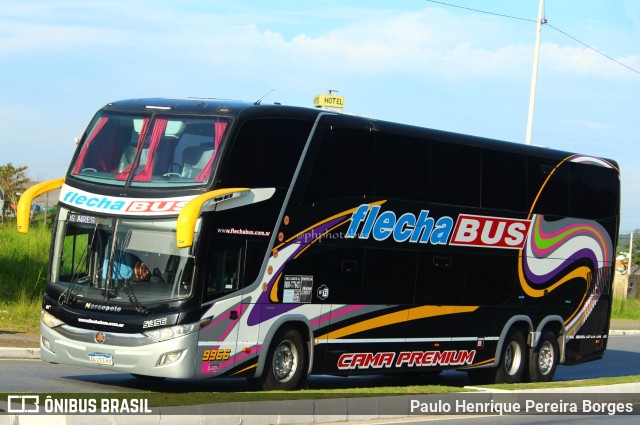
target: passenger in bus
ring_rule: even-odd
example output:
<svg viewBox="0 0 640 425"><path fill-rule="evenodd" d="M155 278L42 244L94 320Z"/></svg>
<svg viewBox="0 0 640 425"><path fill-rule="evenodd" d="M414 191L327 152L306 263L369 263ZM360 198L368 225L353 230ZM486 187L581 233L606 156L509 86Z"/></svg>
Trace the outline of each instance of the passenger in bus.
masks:
<svg viewBox="0 0 640 425"><path fill-rule="evenodd" d="M133 269L133 281L141 282L160 283L164 283L165 281L159 268L155 267L152 271L144 261L140 260L136 262L136 263Z"/></svg>
<svg viewBox="0 0 640 425"><path fill-rule="evenodd" d="M151 277L151 273L149 269L145 263L143 261L139 260L135 265L133 271L134 269L135 280L136 280L140 282L144 282L149 281Z"/></svg>
<svg viewBox="0 0 640 425"><path fill-rule="evenodd" d="M140 282L147 282L151 280L152 274L147 265L135 255L128 253L122 253L121 255L117 255L114 261L112 269L112 278L118 280L131 279ZM105 279L107 275L108 259L105 259L103 264L102 273L102 278Z"/></svg>
<svg viewBox="0 0 640 425"><path fill-rule="evenodd" d="M131 255L132 254L125 253L116 256L113 263L111 275L113 279L123 280L124 279L130 279L133 275L133 269L131 264L134 264L134 260ZM102 273L102 279L106 281L108 266L108 258L105 258L103 262Z"/></svg>

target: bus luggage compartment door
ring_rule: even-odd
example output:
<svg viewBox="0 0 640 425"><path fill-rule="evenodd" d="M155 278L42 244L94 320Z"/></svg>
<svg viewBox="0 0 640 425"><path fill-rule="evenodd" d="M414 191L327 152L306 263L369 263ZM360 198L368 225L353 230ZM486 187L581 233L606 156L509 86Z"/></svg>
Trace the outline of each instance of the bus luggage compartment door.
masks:
<svg viewBox="0 0 640 425"><path fill-rule="evenodd" d="M239 298L234 298L218 302L212 307L213 313L210 323L203 325L199 332L199 339L196 360L196 377L204 378L227 375L231 372L240 353L237 353L237 345L238 331L243 308Z"/></svg>

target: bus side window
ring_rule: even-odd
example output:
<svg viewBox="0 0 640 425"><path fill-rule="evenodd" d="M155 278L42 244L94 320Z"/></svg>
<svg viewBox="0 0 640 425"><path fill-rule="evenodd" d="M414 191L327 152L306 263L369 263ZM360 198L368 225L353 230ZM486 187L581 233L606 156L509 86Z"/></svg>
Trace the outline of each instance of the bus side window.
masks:
<svg viewBox="0 0 640 425"><path fill-rule="evenodd" d="M216 298L226 292L230 292L236 290L240 287L242 256L243 249L239 247L228 246L224 248L216 248L212 249L206 254L204 259L203 270L205 286L204 300L205 302Z"/></svg>
<svg viewBox="0 0 640 425"><path fill-rule="evenodd" d="M223 177L222 187L288 187L291 183L292 178L299 161L300 155L311 130L312 122L293 119L257 119L245 122L242 126L236 139L231 147L231 152L226 163Z"/></svg>
<svg viewBox="0 0 640 425"><path fill-rule="evenodd" d="M432 141L431 162L431 201L439 203L475 207L480 206L481 186L481 150L475 147Z"/></svg>
<svg viewBox="0 0 640 425"><path fill-rule="evenodd" d="M226 293L238 290L251 284L257 280L267 243L260 241L247 241L227 239L216 239L205 242L209 245L204 251L199 263L198 269L199 281L204 283L203 302L210 301Z"/></svg>
<svg viewBox="0 0 640 425"><path fill-rule="evenodd" d="M558 162L534 157L529 157L529 203L536 202L533 209L534 213L548 215L569 216L570 194L570 167L563 165L556 168Z"/></svg>
<svg viewBox="0 0 640 425"><path fill-rule="evenodd" d="M604 167L578 163L573 163L571 166L571 197L570 208L572 217L594 219L603 219L615 216L618 203L616 195L616 189L618 185L618 177L617 172L613 169Z"/></svg>
<svg viewBox="0 0 640 425"><path fill-rule="evenodd" d="M374 157L374 137L372 132L367 129L357 129L332 127L325 129L320 142L320 147L314 162L303 200L303 204L308 205L323 201L345 197L356 197L371 196L374 192L374 180L372 176L375 166Z"/></svg>
<svg viewBox="0 0 640 425"><path fill-rule="evenodd" d="M484 149L482 153L482 195L481 202L483 208L499 209L522 212L527 210L527 201L526 197L527 191L527 179L526 156L518 154L487 149Z"/></svg>
<svg viewBox="0 0 640 425"><path fill-rule="evenodd" d="M430 145L428 140L389 133L379 132L376 136L376 195L385 198L394 198L427 201L429 196L429 149Z"/></svg>

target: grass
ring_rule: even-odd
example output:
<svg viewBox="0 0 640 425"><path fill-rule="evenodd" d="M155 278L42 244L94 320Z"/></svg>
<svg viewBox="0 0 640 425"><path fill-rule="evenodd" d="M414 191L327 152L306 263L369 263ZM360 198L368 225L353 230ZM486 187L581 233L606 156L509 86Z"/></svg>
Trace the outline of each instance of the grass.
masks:
<svg viewBox="0 0 640 425"><path fill-rule="evenodd" d="M636 383L640 382L640 376L636 375L629 376L597 378L573 381L559 381L532 383L508 384L495 384L491 385L477 386L479 388L486 388L517 391L518 390L544 389L573 387L583 387L620 384L627 383Z"/></svg>
<svg viewBox="0 0 640 425"><path fill-rule="evenodd" d="M37 332L41 301L46 285L51 235L51 230L42 224L34 223L27 234L18 233L15 227L15 223L9 221L0 226L0 330L7 330L19 332Z"/></svg>
<svg viewBox="0 0 640 425"><path fill-rule="evenodd" d="M633 320L640 320L640 299L626 298L628 299L620 299L614 298L612 309L612 318L618 319Z"/></svg>

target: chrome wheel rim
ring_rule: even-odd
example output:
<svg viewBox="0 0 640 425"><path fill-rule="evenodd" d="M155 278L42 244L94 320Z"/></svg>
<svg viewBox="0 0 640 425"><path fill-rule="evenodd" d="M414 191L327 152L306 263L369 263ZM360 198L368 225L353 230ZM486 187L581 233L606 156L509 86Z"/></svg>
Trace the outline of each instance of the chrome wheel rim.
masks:
<svg viewBox="0 0 640 425"><path fill-rule="evenodd" d="M296 347L292 342L287 340L288 341L282 341L275 349L273 357L273 371L277 380L281 382L286 382L290 380L296 372L298 365L298 355Z"/></svg>
<svg viewBox="0 0 640 425"><path fill-rule="evenodd" d="M504 362L507 373L512 376L516 374L520 367L522 360L522 353L519 344L515 341L511 341L506 350L505 351L505 362Z"/></svg>
<svg viewBox="0 0 640 425"><path fill-rule="evenodd" d="M553 367L555 354L552 344L548 341L545 341L542 345L539 351L538 356L538 367L539 371L542 375L546 375L550 373Z"/></svg>

